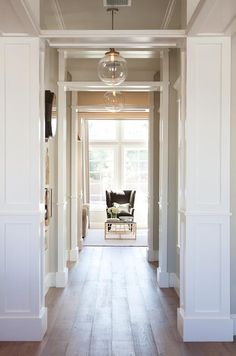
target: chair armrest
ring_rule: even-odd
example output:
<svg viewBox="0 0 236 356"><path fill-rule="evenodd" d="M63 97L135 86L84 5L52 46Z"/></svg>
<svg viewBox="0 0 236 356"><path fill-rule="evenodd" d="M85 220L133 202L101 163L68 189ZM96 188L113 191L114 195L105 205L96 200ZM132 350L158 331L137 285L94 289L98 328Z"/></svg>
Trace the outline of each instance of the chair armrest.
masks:
<svg viewBox="0 0 236 356"><path fill-rule="evenodd" d="M135 210L136 209L132 208L131 207L130 212L132 215L133 216L134 216L134 212Z"/></svg>

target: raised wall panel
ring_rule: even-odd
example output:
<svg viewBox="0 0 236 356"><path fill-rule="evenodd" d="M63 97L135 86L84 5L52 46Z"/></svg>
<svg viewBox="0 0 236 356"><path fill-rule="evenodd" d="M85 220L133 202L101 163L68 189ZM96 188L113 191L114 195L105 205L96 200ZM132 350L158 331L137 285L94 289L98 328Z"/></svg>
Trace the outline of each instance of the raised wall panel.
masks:
<svg viewBox="0 0 236 356"><path fill-rule="evenodd" d="M39 102L38 98L39 94L39 79L37 51L35 53L34 48L37 49L35 39L30 42L23 39L17 39L9 38L6 42L5 38L1 38L1 60L0 64L1 68L2 78L0 90L1 112L0 122L1 140L0 167L2 172L0 180L0 210L6 212L18 210L22 211L22 207L29 210L38 208L39 182L39 154L35 155L39 149L40 136L39 131Z"/></svg>
<svg viewBox="0 0 236 356"><path fill-rule="evenodd" d="M195 266L196 264L194 279L195 308L195 312L220 312L221 308L221 267L222 263L221 258L221 248L222 236L221 225L218 223L213 224L207 223L200 223L196 226L195 245ZM209 259L211 262L209 265ZM214 249L211 247L214 246Z"/></svg>
<svg viewBox="0 0 236 356"><path fill-rule="evenodd" d="M188 140L187 163L188 170L187 172L188 186L187 209L195 211L223 212L229 205L229 197L226 185L229 181L229 160L228 155L227 128L229 117L229 87L225 84L229 77L229 69L225 63L227 59L225 53L226 44L216 39L209 41L201 41L197 38L188 44L191 52L191 60L189 56L188 71L187 70L189 80L187 84L188 95L187 110L187 135L192 138Z"/></svg>
<svg viewBox="0 0 236 356"><path fill-rule="evenodd" d="M9 223L5 225L5 229L3 257L5 265L5 278L6 284L5 291L5 312L30 312L30 257L30 236L31 230L29 224L21 223L22 224L13 223Z"/></svg>
<svg viewBox="0 0 236 356"><path fill-rule="evenodd" d="M17 46L14 44L7 44L5 47L5 98L5 128L6 136L5 155L6 159L5 164L5 168L6 205L15 204L30 204L30 191L31 184L30 177L30 122L31 118L30 111L30 74L28 69L30 66L30 45L25 45ZM19 71L19 58L21 63ZM18 77L17 81L14 79ZM14 141L14 147L12 144Z"/></svg>

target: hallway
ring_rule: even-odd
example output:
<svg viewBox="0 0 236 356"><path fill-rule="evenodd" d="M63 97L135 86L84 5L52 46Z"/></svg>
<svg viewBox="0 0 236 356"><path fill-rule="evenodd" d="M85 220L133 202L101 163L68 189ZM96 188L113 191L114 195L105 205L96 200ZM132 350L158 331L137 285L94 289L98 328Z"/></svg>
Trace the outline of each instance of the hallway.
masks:
<svg viewBox="0 0 236 356"><path fill-rule="evenodd" d="M35 356L41 355L48 356L52 355L57 356L83 356L88 355L101 356L112 355L117 356L140 355L153 356L157 355L168 356L199 356L236 355L236 343L183 343L176 330L176 311L178 303L178 299L173 289L160 290L156 283L156 267L146 262L145 253L145 248L113 247L85 247L80 256L80 260L78 264L70 266L70 274L68 287L64 289L51 288L46 298L49 322L47 334L41 343L16 342L16 343L0 342L0 356Z"/></svg>

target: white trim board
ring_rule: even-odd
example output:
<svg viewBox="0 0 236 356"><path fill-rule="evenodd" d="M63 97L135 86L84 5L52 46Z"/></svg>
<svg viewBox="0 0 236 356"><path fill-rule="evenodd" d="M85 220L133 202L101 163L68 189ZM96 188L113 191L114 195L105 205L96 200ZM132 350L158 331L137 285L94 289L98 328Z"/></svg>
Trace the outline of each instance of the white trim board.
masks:
<svg viewBox="0 0 236 356"><path fill-rule="evenodd" d="M233 335L236 335L236 314L231 314L231 318L233 321Z"/></svg>
<svg viewBox="0 0 236 356"><path fill-rule="evenodd" d="M180 281L176 273L170 272L161 272L161 271L158 267L158 273L157 278L158 284L160 288L174 288L178 296L180 296Z"/></svg>
<svg viewBox="0 0 236 356"><path fill-rule="evenodd" d="M45 276L44 281L44 295L45 297L47 293L49 289L49 288L57 286L56 285L56 274L54 273L49 273Z"/></svg>
<svg viewBox="0 0 236 356"><path fill-rule="evenodd" d="M58 81L58 84L57 82L59 88L63 87L64 91L94 91L106 91L108 90L108 86L102 82L81 82L76 81L74 82L62 81ZM143 82L125 82L120 85L119 86L119 91L142 92L158 91L162 90L162 86L163 86L162 82L157 81L153 81L149 82L141 81ZM117 86L109 86L109 91L113 91L117 90Z"/></svg>
<svg viewBox="0 0 236 356"><path fill-rule="evenodd" d="M153 250L149 247L147 247L147 256L146 254L147 258L147 261L150 262L154 262L159 261L159 251L157 250Z"/></svg>

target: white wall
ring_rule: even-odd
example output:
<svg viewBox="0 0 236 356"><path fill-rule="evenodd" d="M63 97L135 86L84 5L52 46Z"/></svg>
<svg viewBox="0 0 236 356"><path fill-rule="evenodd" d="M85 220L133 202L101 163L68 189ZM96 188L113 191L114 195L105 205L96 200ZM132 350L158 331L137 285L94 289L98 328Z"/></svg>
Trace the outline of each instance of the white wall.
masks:
<svg viewBox="0 0 236 356"><path fill-rule="evenodd" d="M231 192L231 214L232 212L230 229L231 237L231 244L230 248L231 252L231 313L236 314L236 217L236 156L236 99L235 101L236 93L236 33L232 38L232 62L231 85L232 90L231 95L231 178L231 187L230 185Z"/></svg>

